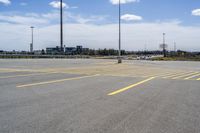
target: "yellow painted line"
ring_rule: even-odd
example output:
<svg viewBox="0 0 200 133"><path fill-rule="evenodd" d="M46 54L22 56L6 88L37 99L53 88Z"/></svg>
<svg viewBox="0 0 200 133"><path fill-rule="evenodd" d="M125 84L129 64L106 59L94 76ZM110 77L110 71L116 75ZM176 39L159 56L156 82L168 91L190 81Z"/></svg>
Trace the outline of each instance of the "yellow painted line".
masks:
<svg viewBox="0 0 200 133"><path fill-rule="evenodd" d="M177 79L182 78L193 75L198 73L199 72L195 72L191 73L185 74L175 77L171 78L173 79Z"/></svg>
<svg viewBox="0 0 200 133"><path fill-rule="evenodd" d="M11 72L19 72L21 70L17 70L5 69L3 70L2 68L0 71L0 73Z"/></svg>
<svg viewBox="0 0 200 133"><path fill-rule="evenodd" d="M5 73L6 71L6 73L19 72L44 72L39 70L25 69L0 69L0 73Z"/></svg>
<svg viewBox="0 0 200 133"><path fill-rule="evenodd" d="M50 84L62 82L67 81L73 80L77 80L87 78L98 76L99 76L99 74L95 74L97 75L86 76L71 78L62 79L49 81L35 83L22 85L15 86L18 88L28 87L40 85Z"/></svg>
<svg viewBox="0 0 200 133"><path fill-rule="evenodd" d="M177 72L179 73L175 73L168 76L162 77L165 78L170 78L184 74L186 74L186 72L182 73L183 72ZM187 71L187 73L188 73L188 72Z"/></svg>
<svg viewBox="0 0 200 133"><path fill-rule="evenodd" d="M167 72L165 73L158 73L154 75L148 77L158 77L167 76L172 74L172 72Z"/></svg>
<svg viewBox="0 0 200 133"><path fill-rule="evenodd" d="M111 65L116 63L114 62L103 62L99 63L95 63L95 65Z"/></svg>
<svg viewBox="0 0 200 133"><path fill-rule="evenodd" d="M199 81L200 81L200 78L196 79Z"/></svg>
<svg viewBox="0 0 200 133"><path fill-rule="evenodd" d="M184 72L173 76L167 77L172 79L183 75L186 75L193 72L190 72L192 71L188 72Z"/></svg>
<svg viewBox="0 0 200 133"><path fill-rule="evenodd" d="M121 93L130 89L137 86L147 82L151 80L155 79L155 77L150 77L152 78L149 78L145 80L141 81L137 83L126 87L110 93L108 95L110 96L115 95L119 93Z"/></svg>
<svg viewBox="0 0 200 133"><path fill-rule="evenodd" d="M165 76L163 77L174 75L175 72L168 72L170 73L162 74L161 73L160 77Z"/></svg>
<svg viewBox="0 0 200 133"><path fill-rule="evenodd" d="M103 74L103 76L108 76L115 77L119 77L132 78L141 77L145 77L146 79L146 76L136 75L129 75L115 74ZM150 77L149 75L148 77Z"/></svg>
<svg viewBox="0 0 200 133"><path fill-rule="evenodd" d="M28 74L20 75L6 76L0 77L0 79L14 78L21 77L35 76L40 75L44 75L53 74L57 72L50 72L52 73L48 72L50 73L43 73L37 74L39 73L35 74Z"/></svg>
<svg viewBox="0 0 200 133"><path fill-rule="evenodd" d="M184 79L186 80L194 78L198 76L200 76L200 73L198 73L198 74L187 77Z"/></svg>
<svg viewBox="0 0 200 133"><path fill-rule="evenodd" d="M8 68L0 68L0 72L22 72L27 71L28 72L32 70L28 69L22 69Z"/></svg>

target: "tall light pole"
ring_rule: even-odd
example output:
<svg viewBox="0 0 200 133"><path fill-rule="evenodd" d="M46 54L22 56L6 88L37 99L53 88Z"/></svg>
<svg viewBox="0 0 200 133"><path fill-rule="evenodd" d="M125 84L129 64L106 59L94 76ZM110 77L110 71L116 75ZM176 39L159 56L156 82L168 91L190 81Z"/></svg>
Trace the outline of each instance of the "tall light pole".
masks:
<svg viewBox="0 0 200 133"><path fill-rule="evenodd" d="M31 28L31 33L32 33L31 37L32 35L32 40L30 46L30 51L32 54L33 50L33 41L34 37L33 36L34 36L33 31L34 27L33 26L29 27Z"/></svg>
<svg viewBox="0 0 200 133"><path fill-rule="evenodd" d="M121 0L119 0L119 44L118 57L118 62L119 64L122 63L121 52Z"/></svg>
<svg viewBox="0 0 200 133"><path fill-rule="evenodd" d="M163 54L165 58L166 56L166 50L165 37L166 33L163 33Z"/></svg>
<svg viewBox="0 0 200 133"><path fill-rule="evenodd" d="M176 52L176 42L174 42L174 52Z"/></svg>
<svg viewBox="0 0 200 133"><path fill-rule="evenodd" d="M60 48L62 54L64 50L63 47L63 0L60 0Z"/></svg>

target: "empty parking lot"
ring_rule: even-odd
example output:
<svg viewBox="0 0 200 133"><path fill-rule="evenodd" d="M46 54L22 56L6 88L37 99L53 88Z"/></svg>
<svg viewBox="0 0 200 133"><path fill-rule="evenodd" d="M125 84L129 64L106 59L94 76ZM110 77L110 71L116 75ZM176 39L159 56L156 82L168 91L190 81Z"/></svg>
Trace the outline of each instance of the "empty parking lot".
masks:
<svg viewBox="0 0 200 133"><path fill-rule="evenodd" d="M200 62L164 62L142 61L126 61L122 64L116 64L115 60L76 59L48 59L18 60L0 60L0 132L5 133L175 133L200 133L200 127Z"/></svg>

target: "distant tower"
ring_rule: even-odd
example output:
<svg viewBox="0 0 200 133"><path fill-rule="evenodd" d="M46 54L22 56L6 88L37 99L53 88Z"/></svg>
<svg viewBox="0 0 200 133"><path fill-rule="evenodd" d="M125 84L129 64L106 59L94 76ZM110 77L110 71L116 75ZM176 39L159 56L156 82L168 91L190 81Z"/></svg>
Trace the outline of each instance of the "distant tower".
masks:
<svg viewBox="0 0 200 133"><path fill-rule="evenodd" d="M32 54L33 50L33 35L34 37L33 32L34 27L32 26L30 27L31 29L32 36L31 34L32 38L32 40L30 46L30 51Z"/></svg>
<svg viewBox="0 0 200 133"><path fill-rule="evenodd" d="M166 50L165 37L166 33L163 33L163 54L165 58L166 56Z"/></svg>
<svg viewBox="0 0 200 133"><path fill-rule="evenodd" d="M121 54L122 56L121 51L121 0L119 0L119 11L118 9L119 13L118 11L119 15L118 13L119 17L118 15L119 19L118 17L119 21L119 26L118 24L119 28L118 31L119 29L119 44L118 57L118 62L119 64L122 63L122 59Z"/></svg>
<svg viewBox="0 0 200 133"><path fill-rule="evenodd" d="M60 0L60 45L61 53L65 52L64 51L63 44L63 0Z"/></svg>
<svg viewBox="0 0 200 133"><path fill-rule="evenodd" d="M178 51L176 49L176 42L174 42L174 52Z"/></svg>
<svg viewBox="0 0 200 133"><path fill-rule="evenodd" d="M66 46L67 45L64 45L64 49L63 51L65 54Z"/></svg>

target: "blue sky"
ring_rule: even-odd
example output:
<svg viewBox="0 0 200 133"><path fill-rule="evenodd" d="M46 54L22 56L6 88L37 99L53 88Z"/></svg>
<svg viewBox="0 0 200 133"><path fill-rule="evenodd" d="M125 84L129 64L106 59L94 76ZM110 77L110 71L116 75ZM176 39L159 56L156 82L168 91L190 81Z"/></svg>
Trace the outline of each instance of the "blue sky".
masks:
<svg viewBox="0 0 200 133"><path fill-rule="evenodd" d="M122 0L122 21L124 26L123 30L124 34L124 49L138 50L142 50L144 45L149 45L149 49L157 49L157 45L161 42L161 36L158 35L164 32L168 32L169 45L172 45L174 41L180 42L180 49L189 50L200 50L200 46L199 45L200 41L195 34L200 33L200 29L199 25L200 21L200 1L196 0ZM44 48L48 46L53 46L60 42L59 41L57 35L59 31L55 31L59 23L59 10L54 5L59 1L49 0L0 0L0 27L2 29L1 36L0 49L5 49L10 50L14 47L16 47L16 42L18 39L18 50L28 49L28 44L30 39L28 26L33 25L37 28L35 33L38 40L34 41L37 43L35 47L38 49ZM105 47L110 48L116 48L117 28L117 24L118 16L116 0L63 0L65 5L66 3L64 21L65 19L65 26L72 30L74 26L80 31L71 33L66 29L65 31L66 37L65 41L67 45L74 45L82 43L87 47L96 48L101 48ZM102 35L103 29L108 30L108 33L113 33L110 38L107 38L103 41L96 37L95 41L92 33L84 33L89 29L96 35ZM46 33L46 40L38 38L43 34ZM181 39L186 36L188 32L190 39L187 40ZM19 33L13 29L15 28L25 32ZM6 43L10 43L12 47L4 45ZM47 39L51 36L56 36L55 38ZM135 27L135 29L130 29L127 27ZM5 26L13 27L11 28L5 28ZM146 31L151 32L147 35ZM10 40L6 40L9 36ZM134 36L130 36L131 33Z"/></svg>
<svg viewBox="0 0 200 133"><path fill-rule="evenodd" d="M192 15L191 16L191 11L200 7L200 1L196 0L141 0L138 2L134 2L126 4L123 4L122 9L122 14L134 14L140 16L142 16L143 20L141 21L146 22L163 21L176 19L181 21L183 25L197 25L199 22L199 18ZM109 0L62 0L70 6L70 8L66 9L66 12L72 12L76 14L78 14L84 17L93 16L107 16L107 21L105 22L113 23L117 21L117 6L112 4ZM31 0L12 0L10 5L4 5L2 1L0 7L0 12L16 12L16 14L18 14L22 15L28 13L38 13L36 14L48 13L54 10L56 10L48 4L54 0L43 0L39 1ZM77 8L72 8L75 7Z"/></svg>

